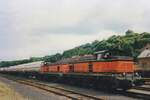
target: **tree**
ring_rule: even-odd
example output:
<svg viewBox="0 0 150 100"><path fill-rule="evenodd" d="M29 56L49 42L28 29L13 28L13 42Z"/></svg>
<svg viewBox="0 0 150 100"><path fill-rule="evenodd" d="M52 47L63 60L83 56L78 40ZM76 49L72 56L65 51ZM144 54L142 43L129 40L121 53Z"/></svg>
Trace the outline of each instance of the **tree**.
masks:
<svg viewBox="0 0 150 100"><path fill-rule="evenodd" d="M78 55L91 54L92 54L97 51L106 50L107 50L111 51L114 55L129 56L134 57L136 59L140 52L138 51L140 50L148 44L150 43L150 33L146 32L140 33L142 34L135 33L131 30L128 30L125 36L118 36L114 35L109 38L106 40L100 40L102 41L95 40L94 42L85 44L71 49L69 50L64 51L62 54L58 53L53 55L49 55L42 57L32 57L28 59L19 60L9 61L1 61L0 63L0 67L4 67L16 65L21 64L28 63L30 62L42 60L48 62L55 62L63 58L67 58Z"/></svg>
<svg viewBox="0 0 150 100"><path fill-rule="evenodd" d="M126 33L125 31L126 35L130 35L134 33L134 31L129 29L128 31L127 29Z"/></svg>
<svg viewBox="0 0 150 100"><path fill-rule="evenodd" d="M43 58L44 61L47 62L52 62L50 63L55 62L61 59L62 57L63 56L59 53L58 53L54 55L48 55L44 57Z"/></svg>

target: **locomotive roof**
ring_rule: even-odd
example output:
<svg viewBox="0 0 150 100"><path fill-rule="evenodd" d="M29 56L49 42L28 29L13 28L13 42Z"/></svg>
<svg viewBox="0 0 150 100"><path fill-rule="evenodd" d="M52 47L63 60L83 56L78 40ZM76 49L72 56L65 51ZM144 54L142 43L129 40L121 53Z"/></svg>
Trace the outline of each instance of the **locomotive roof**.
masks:
<svg viewBox="0 0 150 100"><path fill-rule="evenodd" d="M91 62L106 62L119 61L132 61L134 60L130 57L122 56L115 56L110 59L102 59L98 60L94 58L91 57L91 59L85 59L81 58L83 59L79 58L81 59L77 58L79 59L72 58L68 58L58 61L54 63L48 64L50 65L54 65L63 64L67 64L78 63ZM94 56L93 55L93 57L94 57Z"/></svg>
<svg viewBox="0 0 150 100"><path fill-rule="evenodd" d="M100 51L94 52L94 54L101 54L109 51L107 50L104 50Z"/></svg>
<svg viewBox="0 0 150 100"><path fill-rule="evenodd" d="M94 55L85 55L83 56L78 56L70 58L66 58L58 61L52 64L59 64L68 63L72 63L82 61L96 60L96 59Z"/></svg>

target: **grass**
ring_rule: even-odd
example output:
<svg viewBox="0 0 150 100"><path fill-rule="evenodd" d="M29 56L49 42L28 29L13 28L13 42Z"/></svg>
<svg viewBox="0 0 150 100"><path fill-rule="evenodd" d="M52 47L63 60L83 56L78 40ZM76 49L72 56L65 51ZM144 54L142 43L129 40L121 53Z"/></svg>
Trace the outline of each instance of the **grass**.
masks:
<svg viewBox="0 0 150 100"><path fill-rule="evenodd" d="M11 88L5 84L1 82L0 83L0 100L29 100L27 99L26 99L18 93L16 92Z"/></svg>

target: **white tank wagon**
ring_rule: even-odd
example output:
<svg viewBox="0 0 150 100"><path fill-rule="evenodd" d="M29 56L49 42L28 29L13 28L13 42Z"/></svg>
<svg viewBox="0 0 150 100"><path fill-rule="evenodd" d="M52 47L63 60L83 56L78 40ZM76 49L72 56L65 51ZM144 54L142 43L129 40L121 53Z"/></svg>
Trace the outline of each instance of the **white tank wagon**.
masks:
<svg viewBox="0 0 150 100"><path fill-rule="evenodd" d="M5 68L0 68L1 73L3 71L7 71L7 67L3 67Z"/></svg>
<svg viewBox="0 0 150 100"><path fill-rule="evenodd" d="M33 78L37 78L39 75L41 66L43 63L43 61L38 61L36 62L28 63L24 64L20 64L20 65L13 66L2 68L0 69L1 73L8 74L8 75L12 75L20 77Z"/></svg>
<svg viewBox="0 0 150 100"><path fill-rule="evenodd" d="M35 62L24 64L23 64L16 66L15 70L16 68L16 71L20 71L21 73L21 71L26 72L39 72L40 70L40 66L41 68L42 61L37 61L39 62Z"/></svg>
<svg viewBox="0 0 150 100"><path fill-rule="evenodd" d="M12 66L3 68L0 68L0 72L1 71L15 72L13 71L21 72L39 72L40 70L41 64L44 62L42 61L39 61L35 62L23 64L19 64L21 65Z"/></svg>
<svg viewBox="0 0 150 100"><path fill-rule="evenodd" d="M8 67L4 67L0 68L0 72L15 72L16 70L16 66L10 66Z"/></svg>

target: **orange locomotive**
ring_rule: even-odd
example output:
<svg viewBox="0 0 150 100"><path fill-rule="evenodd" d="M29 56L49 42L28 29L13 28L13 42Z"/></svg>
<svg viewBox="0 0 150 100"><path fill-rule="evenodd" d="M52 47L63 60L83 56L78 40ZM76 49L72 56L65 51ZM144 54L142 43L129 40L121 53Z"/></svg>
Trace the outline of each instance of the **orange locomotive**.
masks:
<svg viewBox="0 0 150 100"><path fill-rule="evenodd" d="M134 71L134 65L133 61L125 60L119 61L121 60L114 60L110 61L92 61L84 62L80 62L69 64L70 63L66 64L61 64L49 65L45 66L45 65L41 67L41 71L42 73L47 72L60 72L65 74L68 73L72 72L81 73L87 73L91 72L96 73L133 73ZM73 68L70 67L73 66ZM91 65L91 69L90 67Z"/></svg>
<svg viewBox="0 0 150 100"><path fill-rule="evenodd" d="M48 78L56 80L63 83L73 84L85 87L86 86L90 87L91 86L97 88L101 88L116 89L120 88L123 89L127 89L131 87L136 84L137 78L134 74L134 61L133 63L132 59L123 57L110 57L107 55L102 55L98 53L98 54L93 55L89 55L80 57L76 57L62 60L55 63L47 64L43 64L43 66L41 66L41 74L48 76L49 74L49 77ZM53 78L51 77L55 76L55 78Z"/></svg>

